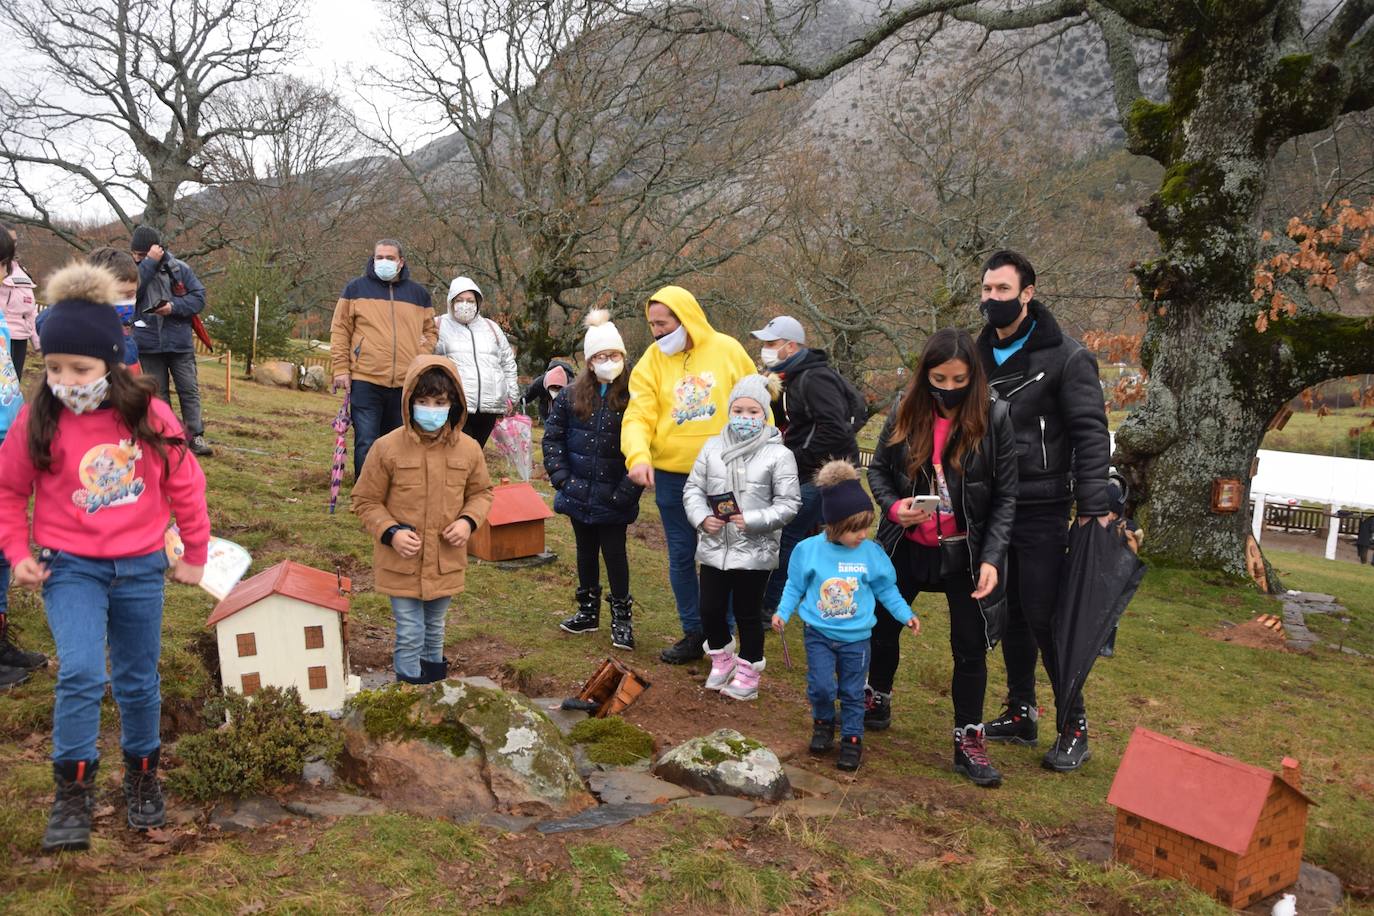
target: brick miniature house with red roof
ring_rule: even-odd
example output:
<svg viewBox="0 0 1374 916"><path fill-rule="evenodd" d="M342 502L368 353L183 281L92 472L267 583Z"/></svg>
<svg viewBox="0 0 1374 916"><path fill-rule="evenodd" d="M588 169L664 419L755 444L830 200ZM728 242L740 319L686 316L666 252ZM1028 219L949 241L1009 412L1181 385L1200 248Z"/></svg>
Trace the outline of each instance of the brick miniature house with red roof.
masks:
<svg viewBox="0 0 1374 916"><path fill-rule="evenodd" d="M1135 729L1106 800L1118 809L1113 858L1153 877L1166 877L1186 881L1224 904L1245 908L1295 882L1301 865L1308 806L1314 803L1301 791L1299 765L1293 758L1284 758L1280 775L1141 728Z"/></svg>
<svg viewBox="0 0 1374 916"><path fill-rule="evenodd" d="M216 630L223 689L238 691L249 697L263 686L296 687L305 706L312 711L327 712L341 710L347 697L358 689L357 678L349 675L346 629L351 581L331 573L286 560L238 584L213 610L205 625Z"/></svg>
<svg viewBox="0 0 1374 916"><path fill-rule="evenodd" d="M493 502L486 521L471 537L468 544L468 553L475 558L490 561L500 561L535 556L543 553L545 549L544 522L554 514L537 491L528 483L504 483L493 488Z"/></svg>

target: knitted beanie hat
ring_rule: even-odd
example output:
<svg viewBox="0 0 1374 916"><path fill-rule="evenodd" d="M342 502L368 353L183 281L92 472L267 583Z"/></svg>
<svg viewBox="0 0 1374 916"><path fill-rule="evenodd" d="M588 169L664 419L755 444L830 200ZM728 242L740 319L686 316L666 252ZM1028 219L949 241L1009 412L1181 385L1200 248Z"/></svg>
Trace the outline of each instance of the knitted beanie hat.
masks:
<svg viewBox="0 0 1374 916"><path fill-rule="evenodd" d="M92 357L112 364L122 362L124 352L124 336L121 321L112 305L117 296L115 276L104 268L80 262L73 262L53 275L48 282L45 291L46 298L52 304L40 332L40 345L44 354L66 354Z"/></svg>
<svg viewBox="0 0 1374 916"><path fill-rule="evenodd" d="M598 353L610 350L626 353L626 349L622 336L610 318L610 312L601 308L589 313L585 319L587 330L584 341L584 358L589 358Z"/></svg>
<svg viewBox="0 0 1374 916"><path fill-rule="evenodd" d="M131 238L130 251L144 253L148 252L153 245L160 244L160 235L154 228L144 225L139 225L134 231Z"/></svg>
<svg viewBox="0 0 1374 916"><path fill-rule="evenodd" d="M857 470L847 461L835 460L826 463L817 474L816 483L821 492L823 523L830 525L857 514L873 510L874 504L858 479Z"/></svg>
<svg viewBox="0 0 1374 916"><path fill-rule="evenodd" d="M767 417L772 418L771 403L774 395L779 386L777 381L758 374L752 374L742 378L732 389L729 400L731 405L740 398L749 398L758 403L763 409Z"/></svg>

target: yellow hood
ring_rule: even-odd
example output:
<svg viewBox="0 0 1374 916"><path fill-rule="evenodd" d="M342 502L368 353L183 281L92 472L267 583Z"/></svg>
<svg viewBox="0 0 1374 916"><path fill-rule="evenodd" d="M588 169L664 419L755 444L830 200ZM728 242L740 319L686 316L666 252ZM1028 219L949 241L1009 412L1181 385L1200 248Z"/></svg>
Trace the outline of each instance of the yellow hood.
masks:
<svg viewBox="0 0 1374 916"><path fill-rule="evenodd" d="M706 342L715 333L699 303L689 291L679 286L666 286L654 294L645 304L645 313L647 321L649 307L656 302L661 303L669 308L684 326L694 346Z"/></svg>

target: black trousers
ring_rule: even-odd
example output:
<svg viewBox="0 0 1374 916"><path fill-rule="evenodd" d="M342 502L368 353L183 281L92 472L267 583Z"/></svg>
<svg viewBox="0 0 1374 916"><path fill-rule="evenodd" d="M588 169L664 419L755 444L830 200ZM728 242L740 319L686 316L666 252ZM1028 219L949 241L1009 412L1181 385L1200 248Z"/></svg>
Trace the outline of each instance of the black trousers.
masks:
<svg viewBox="0 0 1374 916"><path fill-rule="evenodd" d="M586 524L573 520L572 525L575 537L577 568L580 589L591 589L600 586L600 561L604 558L612 598L618 599L629 598L629 568L627 552L627 525Z"/></svg>
<svg viewBox="0 0 1374 916"><path fill-rule="evenodd" d="M729 615L732 608L739 637L738 654L747 661L756 662L763 658L763 639L761 609L772 570L720 570L703 563L699 566L700 612L708 646L719 649L730 641Z"/></svg>
<svg viewBox="0 0 1374 916"><path fill-rule="evenodd" d="M950 645L953 662L951 685L955 727L982 723L987 681L985 622L977 603L971 596L976 586L970 573L964 572L943 580L939 580L939 551L903 539L894 553L898 589L909 605L923 591L944 592L950 616ZM891 693L900 658L900 638L905 627L880 606L871 639L872 651L868 683L876 692Z"/></svg>
<svg viewBox="0 0 1374 916"><path fill-rule="evenodd" d="M1053 620L1068 537L1069 512L1066 506L1036 507L1018 507L1008 558L1008 620L1002 645L1007 674L1007 702L1036 706L1036 655L1041 656L1057 700L1058 686L1055 682L1056 658L1053 636ZM1081 692L1068 714L1071 722L1085 715Z"/></svg>
<svg viewBox="0 0 1374 916"><path fill-rule="evenodd" d="M23 368L26 360L28 338L20 339L11 338L10 343L10 351L12 362L14 366L16 377L22 379Z"/></svg>
<svg viewBox="0 0 1374 916"><path fill-rule="evenodd" d="M484 449L497 421L501 419L502 414L475 413L469 413L463 427L463 432L475 439Z"/></svg>

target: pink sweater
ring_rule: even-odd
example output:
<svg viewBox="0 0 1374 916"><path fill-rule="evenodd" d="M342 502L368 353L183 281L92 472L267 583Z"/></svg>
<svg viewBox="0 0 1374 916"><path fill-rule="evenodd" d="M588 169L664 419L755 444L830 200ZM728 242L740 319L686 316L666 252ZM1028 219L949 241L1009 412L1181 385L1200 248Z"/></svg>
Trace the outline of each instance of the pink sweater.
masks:
<svg viewBox="0 0 1374 916"><path fill-rule="evenodd" d="M169 473L155 447L134 443L115 410L103 408L79 416L63 408L52 445L52 471L40 472L31 461L26 437L30 406L24 405L0 448L0 548L12 566L31 555L26 509L31 494L33 498L33 539L39 546L102 559L144 555L163 548L171 514L175 516L185 548L184 561L192 566L205 564L210 528L205 496L206 480L195 458L188 450L168 450ZM184 436L178 421L168 404L154 397L150 405L151 423L167 435Z"/></svg>

